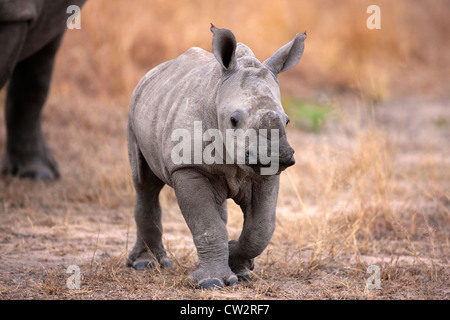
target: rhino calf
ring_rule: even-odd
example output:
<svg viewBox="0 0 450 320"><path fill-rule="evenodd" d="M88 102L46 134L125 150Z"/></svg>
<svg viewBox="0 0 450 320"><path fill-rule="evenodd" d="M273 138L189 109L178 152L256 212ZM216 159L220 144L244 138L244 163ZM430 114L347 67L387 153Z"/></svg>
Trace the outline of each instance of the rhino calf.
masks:
<svg viewBox="0 0 450 320"><path fill-rule="evenodd" d="M159 265L171 267L162 240L161 207L158 199L160 191L166 184L173 187L181 211L192 234L199 258L199 268L188 277L189 283L204 288L212 288L235 284L240 280L248 280L254 265L254 258L261 254L268 244L275 230L276 208L279 186L279 173L295 163L293 150L287 142L286 127L289 120L282 108L277 74L297 65L302 56L306 34L297 34L295 38L262 63L258 60L247 46L236 42L235 36L230 30L217 28L211 25L213 54L199 48L192 48L176 58L161 64L148 72L138 84L131 98L128 127L128 150L136 196L134 213L137 227L136 243L127 260L127 265L139 270ZM269 142L276 140L278 148L269 150L277 156L277 170L270 175L262 175L260 171L268 165L259 160L250 163L250 157L259 159L259 155L244 142L245 158L243 163L224 161L205 162L185 161L173 161L173 151L180 142L172 136L175 130L182 129L192 137L196 135L194 123L200 123L204 133L211 129L224 133L216 138L216 145L226 144L227 130L255 130ZM242 209L244 216L243 230L238 240L228 241L227 226L227 198L233 199ZM217 148L214 160L227 159L229 150ZM200 146L204 152L208 138Z"/></svg>

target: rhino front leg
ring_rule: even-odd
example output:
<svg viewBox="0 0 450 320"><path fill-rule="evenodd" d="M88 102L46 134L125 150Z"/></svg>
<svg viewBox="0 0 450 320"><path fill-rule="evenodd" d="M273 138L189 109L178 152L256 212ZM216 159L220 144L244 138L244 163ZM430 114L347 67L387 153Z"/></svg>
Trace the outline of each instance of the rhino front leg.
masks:
<svg viewBox="0 0 450 320"><path fill-rule="evenodd" d="M201 173L192 169L177 170L173 175L174 188L178 203L189 228L192 234L194 243L196 247L199 260L199 268L191 274L188 280L191 284L205 288L213 288L236 284L238 280L236 276L231 270L228 264L228 236L226 227L224 206L225 196L218 195L218 191L208 178Z"/></svg>
<svg viewBox="0 0 450 320"><path fill-rule="evenodd" d="M228 216L228 211L226 199L219 208L219 213L222 220L225 224L225 225L227 224Z"/></svg>
<svg viewBox="0 0 450 320"><path fill-rule="evenodd" d="M40 180L52 180L59 177L58 166L45 141L41 127L41 111L48 95L55 56L62 38L62 34L39 51L30 57L18 63L15 67L8 87L5 112L7 134L6 151L2 164L2 173Z"/></svg>
<svg viewBox="0 0 450 320"><path fill-rule="evenodd" d="M237 241L233 240L229 241L229 265L233 272L238 276L239 280L248 280L250 277L250 271L254 266L254 258L260 255L269 243L275 230L276 216L276 208L279 186L279 175L266 178L266 179L260 183L252 187L252 198L240 201L240 205L244 213L244 223L242 233Z"/></svg>

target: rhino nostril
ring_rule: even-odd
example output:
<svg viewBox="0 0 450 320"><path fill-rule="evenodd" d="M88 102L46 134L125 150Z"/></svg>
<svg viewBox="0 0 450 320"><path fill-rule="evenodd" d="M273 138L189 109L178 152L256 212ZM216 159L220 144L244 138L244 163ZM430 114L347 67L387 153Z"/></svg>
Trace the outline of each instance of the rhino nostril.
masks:
<svg viewBox="0 0 450 320"><path fill-rule="evenodd" d="M291 166L295 164L295 159L293 155L290 160L288 165Z"/></svg>
<svg viewBox="0 0 450 320"><path fill-rule="evenodd" d="M289 158L289 156L280 161L281 164L287 167L291 166L295 164L295 159L293 155L292 154Z"/></svg>

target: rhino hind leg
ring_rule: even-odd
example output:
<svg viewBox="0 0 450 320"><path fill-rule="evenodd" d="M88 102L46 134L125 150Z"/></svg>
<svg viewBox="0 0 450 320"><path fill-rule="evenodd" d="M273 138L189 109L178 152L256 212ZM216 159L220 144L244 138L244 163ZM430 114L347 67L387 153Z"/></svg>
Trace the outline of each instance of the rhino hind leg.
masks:
<svg viewBox="0 0 450 320"><path fill-rule="evenodd" d="M136 191L135 210L135 218L137 229L137 235L136 242L132 250L127 259L127 266L133 267L137 270L152 269L159 266L170 268L170 263L163 245L162 240L161 207L158 199L159 193L163 186L158 184L147 189Z"/></svg>
<svg viewBox="0 0 450 320"><path fill-rule="evenodd" d="M135 245L127 259L127 265L138 270L151 269L158 267L160 265L170 269L170 263L163 245L162 240L161 206L159 200L159 193L165 184L152 172L137 145L132 132L129 132L128 136L129 142L129 151L130 161L132 168L133 181L136 191L136 195L134 213L137 229L137 236Z"/></svg>
<svg viewBox="0 0 450 320"><path fill-rule="evenodd" d="M6 151L2 161L1 170L3 174L11 174L23 178L29 178L39 180L53 180L59 177L57 164L44 138L41 127L41 112L48 95L55 56L62 38L61 34L39 51L30 57L16 64L11 77L7 92L5 112L7 134Z"/></svg>

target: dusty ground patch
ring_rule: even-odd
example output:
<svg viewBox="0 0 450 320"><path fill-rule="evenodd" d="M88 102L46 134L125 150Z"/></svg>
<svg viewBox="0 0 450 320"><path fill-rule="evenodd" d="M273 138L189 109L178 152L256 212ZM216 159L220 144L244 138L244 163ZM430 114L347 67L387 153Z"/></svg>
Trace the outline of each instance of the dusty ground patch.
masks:
<svg viewBox="0 0 450 320"><path fill-rule="evenodd" d="M125 129L127 112L126 107L76 99L62 103L58 95L52 97L44 113L44 124L46 135L60 164L62 180L46 184L5 177L0 178L0 299L450 299L449 251L450 165L448 157L450 153L450 115L447 101L399 101L370 108L353 99L335 103L335 111L321 132L315 133L290 129L290 138L296 151L297 164L283 174L278 207L277 229L270 245L257 260L252 281L217 291L204 291L188 288L183 280L195 269L197 258L190 234L177 206L172 189L164 188L162 195L164 241L174 269L137 272L125 266L125 258L135 241L135 227L132 213L134 197L126 151ZM230 221L228 226L230 239L237 239L241 228L242 216L239 209L230 202ZM81 290L67 289L67 266L76 264L81 270ZM366 269L373 264L380 266L381 290L368 290ZM4 149L5 135L0 132L0 149Z"/></svg>

